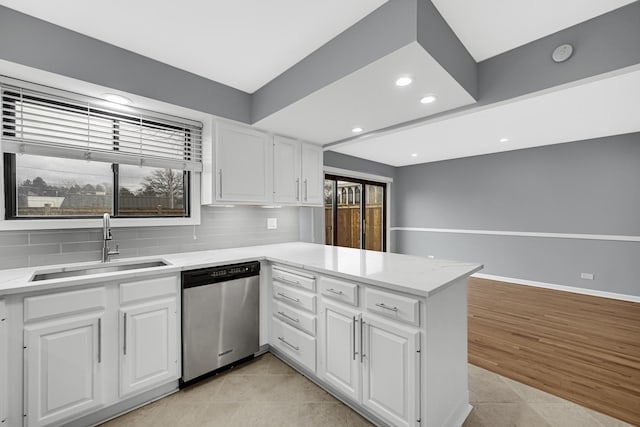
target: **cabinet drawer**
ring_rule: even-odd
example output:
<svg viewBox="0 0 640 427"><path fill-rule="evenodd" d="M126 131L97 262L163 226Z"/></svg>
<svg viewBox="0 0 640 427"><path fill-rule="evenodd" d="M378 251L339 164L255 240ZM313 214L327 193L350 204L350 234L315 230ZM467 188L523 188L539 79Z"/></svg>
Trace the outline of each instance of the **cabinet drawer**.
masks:
<svg viewBox="0 0 640 427"><path fill-rule="evenodd" d="M285 322L314 336L316 335L316 316L307 313L293 308L288 305L273 299L273 316Z"/></svg>
<svg viewBox="0 0 640 427"><path fill-rule="evenodd" d="M105 287L96 287L87 289L65 292L60 292L49 294L25 298L24 301L24 321L28 322L58 316L65 316L79 313L105 309L106 305L106 292Z"/></svg>
<svg viewBox="0 0 640 427"><path fill-rule="evenodd" d="M273 295L277 300L285 302L295 307L304 309L313 313L316 311L316 296L295 288L283 285L277 282L273 282Z"/></svg>
<svg viewBox="0 0 640 427"><path fill-rule="evenodd" d="M331 278L325 277L321 277L319 286L321 295L329 297L358 307L358 286L357 284Z"/></svg>
<svg viewBox="0 0 640 427"><path fill-rule="evenodd" d="M120 284L120 303L124 304L137 301L169 296L176 297L179 287L179 282L176 276L169 277L160 277L152 279L140 281L130 282Z"/></svg>
<svg viewBox="0 0 640 427"><path fill-rule="evenodd" d="M380 290L369 288L365 288L365 305L367 310L374 313L419 326L419 300L415 298L394 294Z"/></svg>
<svg viewBox="0 0 640 427"><path fill-rule="evenodd" d="M301 287L311 291L315 291L315 278L299 274L293 271L288 270L278 267L272 267L272 280L280 282L293 286Z"/></svg>
<svg viewBox="0 0 640 427"><path fill-rule="evenodd" d="M286 354L314 373L316 369L316 339L299 330L288 325L274 317L272 320L271 345Z"/></svg>

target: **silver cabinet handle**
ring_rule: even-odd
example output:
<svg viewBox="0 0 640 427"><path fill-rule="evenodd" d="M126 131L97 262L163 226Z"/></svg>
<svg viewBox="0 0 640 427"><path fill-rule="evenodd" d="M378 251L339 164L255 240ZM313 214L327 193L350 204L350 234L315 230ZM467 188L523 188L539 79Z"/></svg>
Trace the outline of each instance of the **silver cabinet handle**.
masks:
<svg viewBox="0 0 640 427"><path fill-rule="evenodd" d="M363 363L365 355L364 344L364 325L365 323L361 317L360 319L360 362Z"/></svg>
<svg viewBox="0 0 640 427"><path fill-rule="evenodd" d="M300 199L300 178L297 178L296 181L296 200L299 201Z"/></svg>
<svg viewBox="0 0 640 427"><path fill-rule="evenodd" d="M219 169L219 197L223 198L222 183L222 173L223 173L222 169Z"/></svg>
<svg viewBox="0 0 640 427"><path fill-rule="evenodd" d="M376 303L375 305L378 307L394 312L398 312L400 310L396 307L390 307L386 305L383 303Z"/></svg>
<svg viewBox="0 0 640 427"><path fill-rule="evenodd" d="M277 295L287 299L295 302L300 303L300 300L296 298L290 297L283 293L277 293Z"/></svg>
<svg viewBox="0 0 640 427"><path fill-rule="evenodd" d="M101 357L102 349L102 319L98 317L98 363L101 363L102 355Z"/></svg>
<svg viewBox="0 0 640 427"><path fill-rule="evenodd" d="M308 201L308 180L306 179L304 179L304 183L305 191L304 200L307 201Z"/></svg>
<svg viewBox="0 0 640 427"><path fill-rule="evenodd" d="M330 289L327 289L327 291L337 295L343 295L343 292L339 290L336 290L332 288L328 288Z"/></svg>
<svg viewBox="0 0 640 427"><path fill-rule="evenodd" d="M283 317L297 323L299 323L299 319L298 318L294 318L289 316L285 313L280 311L278 311L278 315L279 314Z"/></svg>
<svg viewBox="0 0 640 427"><path fill-rule="evenodd" d="M291 348L297 351L299 351L299 347L297 346L295 346L286 341L284 337L278 337L279 340Z"/></svg>
<svg viewBox="0 0 640 427"><path fill-rule="evenodd" d="M355 361L358 353L356 350L356 322L357 324L356 316L353 316L353 360Z"/></svg>
<svg viewBox="0 0 640 427"><path fill-rule="evenodd" d="M126 355L127 353L127 314L125 311L124 315L123 324L123 338L124 336L123 343L123 354Z"/></svg>
<svg viewBox="0 0 640 427"><path fill-rule="evenodd" d="M300 282L285 278L285 277L276 276L275 279L278 280L288 283L294 284L296 285L300 285Z"/></svg>

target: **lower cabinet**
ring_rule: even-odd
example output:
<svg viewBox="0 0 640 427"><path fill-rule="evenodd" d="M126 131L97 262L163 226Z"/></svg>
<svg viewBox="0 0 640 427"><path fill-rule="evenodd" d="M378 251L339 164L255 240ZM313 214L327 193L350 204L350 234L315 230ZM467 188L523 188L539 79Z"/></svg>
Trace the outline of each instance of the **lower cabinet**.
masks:
<svg viewBox="0 0 640 427"><path fill-rule="evenodd" d="M419 422L419 408L420 348L419 344L420 336L419 331L394 322L386 321L364 314L362 318L362 358L363 362L362 403L365 407L385 420L395 426L412 426Z"/></svg>
<svg viewBox="0 0 640 427"><path fill-rule="evenodd" d="M120 354L120 395L125 396L158 383L178 377L177 354L179 345L176 332L177 322L176 298L154 302L150 302L120 309L120 313L122 337L122 348Z"/></svg>
<svg viewBox="0 0 640 427"><path fill-rule="evenodd" d="M419 329L373 315L342 303L322 297L319 306L319 334L318 351L319 355L318 374L321 379L389 424L396 426L415 426L420 424L420 333Z"/></svg>
<svg viewBox="0 0 640 427"><path fill-rule="evenodd" d="M25 361L26 415L26 426L43 426L55 423L74 415L90 411L103 405L102 390L103 369L101 369L102 357L101 329L103 313L97 313L41 322L33 326L29 325L24 328Z"/></svg>
<svg viewBox="0 0 640 427"><path fill-rule="evenodd" d="M360 345L359 341L361 317L360 311L322 300L320 305L321 323L319 330L320 341L319 348L322 353L321 357L322 363L319 367L319 376L342 392L356 401L360 401L361 366Z"/></svg>
<svg viewBox="0 0 640 427"><path fill-rule="evenodd" d="M177 274L145 280L120 283L112 282L82 289L27 296L23 300L24 323L23 330L24 362L24 426L39 427L63 424L146 391L178 379L180 375L179 362L180 345L179 298L179 279Z"/></svg>

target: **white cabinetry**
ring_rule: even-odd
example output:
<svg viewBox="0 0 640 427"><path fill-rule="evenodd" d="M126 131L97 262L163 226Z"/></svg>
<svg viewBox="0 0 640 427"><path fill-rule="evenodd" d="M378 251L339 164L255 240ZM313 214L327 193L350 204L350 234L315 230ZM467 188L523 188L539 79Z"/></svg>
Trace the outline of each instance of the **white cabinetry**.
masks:
<svg viewBox="0 0 640 427"><path fill-rule="evenodd" d="M214 156L215 172L215 201L222 202L235 202L265 204L271 202L272 174L271 147L270 138L267 134L248 128L220 122L216 124L215 152Z"/></svg>
<svg viewBox="0 0 640 427"><path fill-rule="evenodd" d="M362 318L363 327L362 331L363 387L362 403L368 409L395 426L412 426L417 423L419 411L419 391L420 363L419 332L413 328L406 327L396 322L384 321L375 317L364 314Z"/></svg>
<svg viewBox="0 0 640 427"><path fill-rule="evenodd" d="M177 380L180 375L179 277L173 274L164 277L120 283L111 282L78 290L64 291L24 297L22 304L24 318L23 335L24 357L24 414L25 426L39 426L60 425L129 398L134 395ZM2 366L2 356L5 346L0 344L0 370ZM3 311L0 304L0 318Z"/></svg>
<svg viewBox="0 0 640 427"><path fill-rule="evenodd" d="M323 299L321 303L321 325L319 329L319 349L322 353L320 358L323 362L319 366L319 376L342 392L356 401L360 401L361 365L361 358L359 353L360 321L360 312L352 308L331 303Z"/></svg>
<svg viewBox="0 0 640 427"><path fill-rule="evenodd" d="M122 348L120 368L121 372L120 391L121 397L156 384L177 378L177 351L178 347L176 330L177 324L176 298L157 301L148 302L121 309L122 329Z"/></svg>
<svg viewBox="0 0 640 427"><path fill-rule="evenodd" d="M272 280L270 287L272 292L270 326L270 345L305 367L309 371L315 373L316 369L316 312L315 277L289 268L274 267L271 274Z"/></svg>
<svg viewBox="0 0 640 427"><path fill-rule="evenodd" d="M273 191L274 203L285 204L299 204L301 201L301 144L297 141L285 137L275 136L273 143L273 169L274 173L273 184Z"/></svg>
<svg viewBox="0 0 640 427"><path fill-rule="evenodd" d="M321 294L318 351L318 373L320 378L387 423L396 426L416 426L420 417L420 329L403 323L419 323L418 309L419 303L417 299L377 290L372 293L369 286L321 276L318 287ZM369 314L368 303L396 320L386 320L377 314ZM362 287L368 298L365 308L359 308L358 296Z"/></svg>
<svg viewBox="0 0 640 427"><path fill-rule="evenodd" d="M24 307L25 319L24 336L25 358L24 374L26 426L46 426L100 408L104 403L102 392L104 373L102 366L105 350L102 338L102 331L106 302L104 287L26 298Z"/></svg>
<svg viewBox="0 0 640 427"><path fill-rule="evenodd" d="M6 426L8 415L8 391L7 387L8 383L8 325L8 318L4 299L0 299L0 424Z"/></svg>
<svg viewBox="0 0 640 427"><path fill-rule="evenodd" d="M302 194L301 196L303 205L323 205L323 152L322 147L304 143L302 146Z"/></svg>
<svg viewBox="0 0 640 427"><path fill-rule="evenodd" d="M281 204L290 204L308 206L318 206L323 204L323 152L321 147L315 145L304 143L285 137L275 136L273 144L273 170L274 174L273 183L273 191L274 203Z"/></svg>

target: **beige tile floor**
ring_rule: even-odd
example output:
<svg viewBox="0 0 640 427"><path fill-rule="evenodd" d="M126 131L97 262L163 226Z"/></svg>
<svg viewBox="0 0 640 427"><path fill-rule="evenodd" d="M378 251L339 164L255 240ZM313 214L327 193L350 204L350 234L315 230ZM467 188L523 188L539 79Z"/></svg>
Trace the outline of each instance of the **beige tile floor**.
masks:
<svg viewBox="0 0 640 427"><path fill-rule="evenodd" d="M272 355L268 353L250 362L103 424L104 427L137 426L223 427L234 426L312 427L317 426L346 427L371 426L366 420ZM469 364L469 377L470 399L474 409L463 427L614 427L630 425Z"/></svg>

